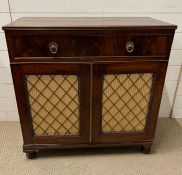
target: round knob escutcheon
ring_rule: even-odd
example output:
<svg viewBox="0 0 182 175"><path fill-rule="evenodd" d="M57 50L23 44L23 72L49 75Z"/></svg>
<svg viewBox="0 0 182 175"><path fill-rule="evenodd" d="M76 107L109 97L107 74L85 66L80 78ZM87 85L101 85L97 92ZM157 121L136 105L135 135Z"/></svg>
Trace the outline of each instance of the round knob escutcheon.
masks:
<svg viewBox="0 0 182 175"><path fill-rule="evenodd" d="M50 44L49 42L49 47L50 51L52 54L56 54L58 51L58 44L55 42L51 42Z"/></svg>
<svg viewBox="0 0 182 175"><path fill-rule="evenodd" d="M126 45L126 50L128 53L132 53L134 50L134 44L131 40L130 42L127 42Z"/></svg>

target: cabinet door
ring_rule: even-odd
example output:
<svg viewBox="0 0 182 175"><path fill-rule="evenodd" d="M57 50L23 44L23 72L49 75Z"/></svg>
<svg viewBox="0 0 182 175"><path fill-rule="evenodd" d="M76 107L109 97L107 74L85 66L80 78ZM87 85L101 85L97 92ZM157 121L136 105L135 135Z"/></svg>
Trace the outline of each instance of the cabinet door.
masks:
<svg viewBox="0 0 182 175"><path fill-rule="evenodd" d="M25 145L30 144L72 143L85 143L89 142L90 122L90 65L86 64L56 63L39 63L33 64L19 64L11 65L17 100L21 124Z"/></svg>
<svg viewBox="0 0 182 175"><path fill-rule="evenodd" d="M92 112L93 116L92 121L92 142L110 142L114 143L119 142L124 142L131 141L135 142L139 141L152 140L154 136L155 129L161 98L162 92L166 71L167 66L167 62L161 61L132 61L128 62L106 63L100 63L94 64L93 69L93 99Z"/></svg>

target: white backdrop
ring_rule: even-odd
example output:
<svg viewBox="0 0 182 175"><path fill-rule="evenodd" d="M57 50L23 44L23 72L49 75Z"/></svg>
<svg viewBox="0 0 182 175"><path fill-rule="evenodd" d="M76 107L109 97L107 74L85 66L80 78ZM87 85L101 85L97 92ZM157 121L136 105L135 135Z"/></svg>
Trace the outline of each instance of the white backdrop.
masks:
<svg viewBox="0 0 182 175"><path fill-rule="evenodd" d="M180 71L182 63L182 0L139 0L135 1L131 0L0 0L0 27L12 21L24 16L47 16L72 16L134 16L143 16L152 17L173 23L178 25L178 28L176 32L171 54L170 59L169 65L166 78L160 110L159 117L169 117L172 109L172 105L174 102L174 109L173 107L172 117L182 118L182 77L180 81L179 79ZM0 28L0 120L19 120L13 86L9 64L7 49L4 34ZM178 91L177 88L177 83L178 85Z"/></svg>

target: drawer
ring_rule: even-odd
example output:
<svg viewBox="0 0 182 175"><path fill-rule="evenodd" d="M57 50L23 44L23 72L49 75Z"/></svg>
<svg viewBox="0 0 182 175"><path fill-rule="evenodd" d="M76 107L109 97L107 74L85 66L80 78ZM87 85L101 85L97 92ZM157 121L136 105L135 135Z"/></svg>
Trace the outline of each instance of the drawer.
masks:
<svg viewBox="0 0 182 175"><path fill-rule="evenodd" d="M105 36L58 36L50 36L46 35L36 36L25 35L21 36L13 36L14 54L15 57L74 57L97 56L162 56L166 55L169 40L169 36L165 35L144 35L112 36L111 35Z"/></svg>

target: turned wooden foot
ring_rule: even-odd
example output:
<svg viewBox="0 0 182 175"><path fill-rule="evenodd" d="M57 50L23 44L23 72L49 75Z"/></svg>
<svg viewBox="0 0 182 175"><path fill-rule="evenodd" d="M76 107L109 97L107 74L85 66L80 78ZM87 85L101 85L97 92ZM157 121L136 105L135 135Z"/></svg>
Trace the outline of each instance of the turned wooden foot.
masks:
<svg viewBox="0 0 182 175"><path fill-rule="evenodd" d="M149 154L151 151L151 147L153 147L148 145L146 146L147 145L142 145L141 147L141 151L145 154Z"/></svg>
<svg viewBox="0 0 182 175"><path fill-rule="evenodd" d="M33 159L36 158L36 152L28 152L30 153L26 153L26 157L29 159Z"/></svg>

